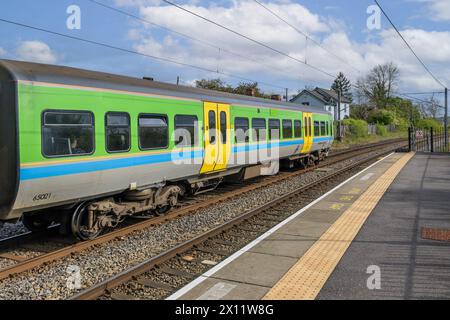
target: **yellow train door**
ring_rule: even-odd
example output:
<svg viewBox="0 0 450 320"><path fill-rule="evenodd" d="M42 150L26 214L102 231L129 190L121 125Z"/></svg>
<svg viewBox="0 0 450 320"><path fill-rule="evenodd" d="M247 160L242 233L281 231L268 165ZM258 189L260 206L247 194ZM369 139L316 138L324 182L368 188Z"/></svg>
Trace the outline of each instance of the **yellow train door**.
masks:
<svg viewBox="0 0 450 320"><path fill-rule="evenodd" d="M223 170L226 168L231 151L230 122L230 106L228 105L214 103L208 102L204 102L204 154L203 165L200 172L203 173L208 173Z"/></svg>
<svg viewBox="0 0 450 320"><path fill-rule="evenodd" d="M230 132L231 134L230 115L230 106L223 104L218 104L217 108L218 122L218 129L220 133L219 138L219 151L217 160L214 171L226 170L230 156L231 150L231 139Z"/></svg>
<svg viewBox="0 0 450 320"><path fill-rule="evenodd" d="M304 141L303 148L301 152L303 154L309 153L311 150L313 145L312 126L312 113L303 112L304 134Z"/></svg>

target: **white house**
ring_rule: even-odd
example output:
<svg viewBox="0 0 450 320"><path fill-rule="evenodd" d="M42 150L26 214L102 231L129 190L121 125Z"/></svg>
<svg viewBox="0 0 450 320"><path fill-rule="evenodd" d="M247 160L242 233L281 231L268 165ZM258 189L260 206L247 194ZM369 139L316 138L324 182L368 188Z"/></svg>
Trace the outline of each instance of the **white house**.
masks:
<svg viewBox="0 0 450 320"><path fill-rule="evenodd" d="M331 113L337 117L337 114L335 114L335 109L338 103L338 95L335 91L316 87L314 90L309 90L305 89L292 99L291 98L291 102L327 111ZM341 106L340 115L339 119L344 119L350 117L350 100L342 96L341 99Z"/></svg>

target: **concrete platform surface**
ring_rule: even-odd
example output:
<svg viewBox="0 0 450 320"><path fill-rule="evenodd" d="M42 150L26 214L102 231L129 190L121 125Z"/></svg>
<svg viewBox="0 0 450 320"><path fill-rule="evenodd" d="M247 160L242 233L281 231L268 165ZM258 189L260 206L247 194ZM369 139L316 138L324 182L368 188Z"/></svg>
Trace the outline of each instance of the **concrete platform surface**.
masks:
<svg viewBox="0 0 450 320"><path fill-rule="evenodd" d="M444 242L421 239L421 228L436 228L450 230L450 155L417 154L403 169L370 216L319 294L318 299L450 299L450 242ZM376 284L374 278L369 279L370 275L375 275L373 267L368 271L372 265L379 270L379 289L368 289L367 283L368 279L372 287Z"/></svg>

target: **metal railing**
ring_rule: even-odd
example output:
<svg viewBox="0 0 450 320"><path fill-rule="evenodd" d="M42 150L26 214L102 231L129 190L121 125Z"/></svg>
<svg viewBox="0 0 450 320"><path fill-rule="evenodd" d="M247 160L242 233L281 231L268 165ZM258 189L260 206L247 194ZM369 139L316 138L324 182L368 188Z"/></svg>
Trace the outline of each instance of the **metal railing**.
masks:
<svg viewBox="0 0 450 320"><path fill-rule="evenodd" d="M425 152L429 152L433 153L436 152L445 153L450 152L450 145L445 143L445 132L444 127L438 128L412 128L410 127L408 131L409 149L411 151Z"/></svg>

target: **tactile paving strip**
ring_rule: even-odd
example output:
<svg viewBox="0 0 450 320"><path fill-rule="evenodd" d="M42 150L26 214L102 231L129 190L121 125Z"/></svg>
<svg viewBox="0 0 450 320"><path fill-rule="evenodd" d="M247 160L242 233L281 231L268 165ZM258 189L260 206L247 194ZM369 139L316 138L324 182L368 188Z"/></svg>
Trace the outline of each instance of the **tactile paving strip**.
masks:
<svg viewBox="0 0 450 320"><path fill-rule="evenodd" d="M363 193L321 237L264 297L263 300L314 300L346 251L364 223L398 174L414 155L414 153L407 153L396 162Z"/></svg>

